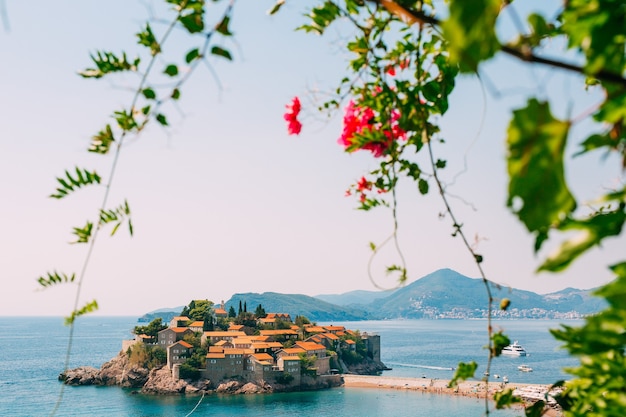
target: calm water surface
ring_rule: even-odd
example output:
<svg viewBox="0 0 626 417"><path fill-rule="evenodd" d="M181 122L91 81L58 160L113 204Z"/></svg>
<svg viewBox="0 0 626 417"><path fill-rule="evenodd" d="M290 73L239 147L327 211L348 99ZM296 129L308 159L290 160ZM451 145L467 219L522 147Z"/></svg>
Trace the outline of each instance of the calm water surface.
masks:
<svg viewBox="0 0 626 417"><path fill-rule="evenodd" d="M206 396L194 412L194 416L397 416L427 416L432 417L455 416L481 416L484 402L474 399L433 395L410 391L346 388L328 390L299 393L243 396ZM47 416L52 409L62 387L56 378L63 367L68 334L61 318L0 317L0 416ZM381 334L382 360L393 369L383 375L449 379L454 372L450 369L460 361L474 360L485 366L486 321L424 321L402 320L335 323L346 327ZM180 416L184 417L198 404L199 397L155 397L139 395L116 387L65 387L63 401L57 416ZM576 364L575 360L567 357L548 333L548 329L559 326L555 321L504 321L495 323L526 348L530 355L526 358L498 358L493 366L492 374L507 375L511 382L549 383L567 377L559 368ZM119 352L122 340L130 337L130 331L137 323L135 317L87 317L78 321L70 366L100 366ZM534 368L534 372L528 374L517 371L517 366L523 362ZM497 411L490 415L508 417L522 414L510 411Z"/></svg>

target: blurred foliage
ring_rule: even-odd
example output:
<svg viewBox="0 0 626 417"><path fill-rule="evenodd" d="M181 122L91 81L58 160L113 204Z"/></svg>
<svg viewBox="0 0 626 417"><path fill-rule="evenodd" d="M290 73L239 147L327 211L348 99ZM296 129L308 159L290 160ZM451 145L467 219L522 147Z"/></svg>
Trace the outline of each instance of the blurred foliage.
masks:
<svg viewBox="0 0 626 417"><path fill-rule="evenodd" d="M347 152L371 151L377 166L348 189L347 194L358 198L359 208L392 207L395 220L396 189L399 179L406 178L414 182L417 193L427 194L436 184L451 215L437 171L446 168L446 160L433 158L431 143L444 141L439 132L439 123L450 105L448 98L459 73L477 73L482 63L502 54L536 65L548 65L578 75L578 89L599 89L603 98L580 115L561 120L552 114L550 100L529 96L525 105L513 111L506 134L508 181L507 206L535 238L534 251L539 252L547 241L556 242L556 250L544 258L536 270L554 272L563 271L580 257L609 238L621 235L626 217L626 188L623 181L600 194L580 200L575 194L566 174L571 161L564 153L572 138L571 127L584 120L593 126L579 142L578 158L600 151L618 157L604 160L619 160L622 176L626 167L626 9L623 0L572 0L564 2L556 15L547 16L537 11L526 16L518 15L515 2L492 0L435 2L428 0L327 0L319 1L305 12L306 22L297 29L323 36L333 24L349 28L352 34L344 43L351 55L346 74L332 97L319 107L320 111L335 111L344 106L344 127L338 141ZM571 353L581 357L581 367L569 371L576 377L565 384L565 391L560 400L567 416L626 416L626 391L624 359L626 316L625 264L622 259L613 269L618 278L596 294L609 300L610 307L578 328L565 326L553 332ZM489 325L489 359L498 356L509 341L505 334L492 332ZM460 363L452 382L474 377L476 363ZM510 40L499 39L497 25L506 25L518 34ZM504 392L496 398L498 409L517 401L510 392ZM430 155L431 166L419 165L415 156L426 150ZM539 402L525 412L531 417L543 414L544 402ZM560 55L552 49L546 54L546 44L566 40ZM454 235L465 240L460 222L454 221ZM485 259L467 246L478 267ZM406 278L406 269L401 265L388 268ZM269 13L276 13L285 1L279 0ZM503 302L500 307L506 310L511 302ZM504 13L511 14L511 19L502 19ZM371 244L374 253L379 246Z"/></svg>

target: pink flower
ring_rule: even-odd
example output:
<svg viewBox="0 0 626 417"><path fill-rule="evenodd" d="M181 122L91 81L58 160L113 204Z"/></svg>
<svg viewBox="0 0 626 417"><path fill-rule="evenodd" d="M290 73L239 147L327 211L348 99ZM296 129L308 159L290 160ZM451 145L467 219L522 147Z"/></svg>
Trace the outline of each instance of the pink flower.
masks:
<svg viewBox="0 0 626 417"><path fill-rule="evenodd" d="M396 110L392 111L390 120L391 130L381 130L380 123L375 123L376 115L372 109L355 106L354 102L350 101L346 107L343 121L344 125L342 134L338 140L338 143L347 149L353 147L355 135L364 134L370 132L376 132L381 133L378 140L373 140L360 146L360 149L368 150L372 153L374 157L382 157L392 144L394 140L406 139L406 132L399 127L398 122L400 118L400 113Z"/></svg>
<svg viewBox="0 0 626 417"><path fill-rule="evenodd" d="M351 99L346 108L343 123L344 121L344 126L342 134L337 142L347 148L353 144L353 139L356 134L360 134L372 128L373 120L375 116L374 112L368 108L364 108L356 107Z"/></svg>
<svg viewBox="0 0 626 417"><path fill-rule="evenodd" d="M302 126L301 122L297 120L299 114L301 109L301 104L299 99L297 96L292 99L292 103L285 106L287 110L284 115L284 119L287 121L288 125L287 127L289 135L298 135L301 131Z"/></svg>
<svg viewBox="0 0 626 417"><path fill-rule="evenodd" d="M372 186L372 183L368 181L365 177L363 177L358 181L357 185L357 189L359 192L363 192L366 190L371 190Z"/></svg>

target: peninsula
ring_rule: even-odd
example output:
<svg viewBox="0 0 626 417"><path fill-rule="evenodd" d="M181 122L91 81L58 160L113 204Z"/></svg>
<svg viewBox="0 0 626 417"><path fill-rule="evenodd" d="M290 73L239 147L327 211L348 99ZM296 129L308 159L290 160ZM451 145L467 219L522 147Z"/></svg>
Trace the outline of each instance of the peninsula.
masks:
<svg viewBox="0 0 626 417"><path fill-rule="evenodd" d="M375 375L386 369L380 358L380 336L348 329L342 326L319 326L302 316L291 317L289 313L266 313L260 303L253 312L248 312L246 303L240 303L238 312L233 306L226 312L224 302L217 306L209 300L194 300L166 325L159 317L145 326L135 326L133 340L124 340L119 354L100 368L82 367L60 373L59 379L69 385L116 385L136 389L145 394L184 394L213 392L224 393L262 393L320 389L343 385L341 374L346 373L366 375Z"/></svg>

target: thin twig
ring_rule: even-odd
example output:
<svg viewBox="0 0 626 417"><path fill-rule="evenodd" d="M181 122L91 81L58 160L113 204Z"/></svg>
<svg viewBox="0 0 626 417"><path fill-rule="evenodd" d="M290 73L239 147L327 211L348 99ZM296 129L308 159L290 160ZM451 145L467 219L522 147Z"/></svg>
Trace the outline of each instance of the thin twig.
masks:
<svg viewBox="0 0 626 417"><path fill-rule="evenodd" d="M102 224L99 221L90 240L88 250L85 258L78 278L73 311L77 311L80 300L82 286L86 273ZM106 186L99 212L104 211L108 203L111 188L123 145L130 131L124 130L121 135L119 141L117 142L110 173ZM151 58L141 79L133 97L130 107L131 118L146 83L149 75L157 59L159 53L155 53ZM64 363L63 372L67 372L71 355L74 337L75 325L75 319L70 323L69 338ZM158 45L163 45L168 39L180 18L184 9L181 6L175 17L170 23L160 40ZM65 384L62 384L60 390L57 400L50 414L51 417L55 415L59 408L63 398ZM211 36L216 31L217 25L213 30L206 35L205 42L202 49L202 53L206 54ZM190 71L178 82L177 87L183 84L197 66L198 61L192 63ZM224 17L228 16L232 11L235 0L231 0L228 7L224 13Z"/></svg>
<svg viewBox="0 0 626 417"><path fill-rule="evenodd" d="M480 275L488 296L488 314L487 318L488 322L488 347L489 353L486 370L486 374L484 379L486 387L485 394L485 412L488 417L489 413L489 378L491 363L493 358L492 323L492 318L493 296L489 285L490 281L486 277L481 265L482 259L475 251L462 230L462 225L457 220L454 214L447 198L446 193L441 181L438 176L438 171L434 157L430 138L428 138L426 130L423 133L423 140L427 145L430 161L433 171L433 177L437 185L439 193L447 211L453 223L453 227L455 231L454 236L460 236L466 248L471 255L479 271Z"/></svg>

